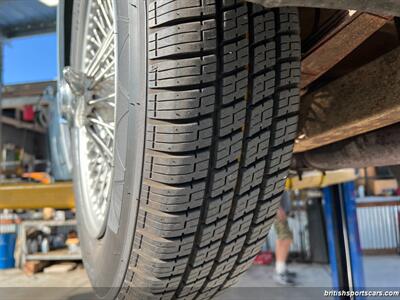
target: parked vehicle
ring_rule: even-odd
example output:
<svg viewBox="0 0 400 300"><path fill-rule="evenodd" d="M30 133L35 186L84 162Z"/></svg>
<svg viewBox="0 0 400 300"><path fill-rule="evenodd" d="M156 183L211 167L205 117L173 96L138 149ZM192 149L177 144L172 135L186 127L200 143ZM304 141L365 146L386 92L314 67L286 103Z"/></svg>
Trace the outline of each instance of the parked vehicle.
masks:
<svg viewBox="0 0 400 300"><path fill-rule="evenodd" d="M154 299L209 299L234 284L250 265L264 242L274 218L291 164L293 151L305 137L297 129L307 115L299 114L301 96L316 90L322 74L334 66L322 66L325 71L312 76L307 85L300 84L301 61L341 28L355 14L346 9L364 9L383 14L399 12L399 5L392 1L369 1L371 7L364 7L366 1L276 1L252 1L258 4L236 0L163 0L153 1L121 0L62 0L59 11L60 67L64 68L60 81L61 114L70 131L73 156L73 172L79 219L79 231L85 266L99 298ZM338 140L318 138L319 142L308 143L315 149ZM365 55L361 62L347 66L351 71L372 60ZM275 7L280 4L297 6L323 7L299 10L295 7ZM338 78L348 73L340 70L333 74ZM307 166L307 159L302 158L299 169ZM303 154L312 148L307 147L298 152ZM352 135L341 135L340 141Z"/></svg>

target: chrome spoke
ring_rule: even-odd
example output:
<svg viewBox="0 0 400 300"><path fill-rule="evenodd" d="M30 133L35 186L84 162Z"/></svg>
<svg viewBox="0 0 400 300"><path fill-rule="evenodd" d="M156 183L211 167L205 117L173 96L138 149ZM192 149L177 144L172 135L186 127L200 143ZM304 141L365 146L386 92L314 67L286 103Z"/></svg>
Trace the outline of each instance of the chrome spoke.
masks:
<svg viewBox="0 0 400 300"><path fill-rule="evenodd" d="M109 50L109 46L112 45L113 39L113 33L111 30L108 35L106 37L103 42L101 40L99 41L100 45L100 47L97 52L95 56L90 62L90 63L86 68L85 73L89 76L91 75L93 70L97 65L97 64L101 63L101 60L104 59L104 55L107 50L111 51L115 50L113 49ZM96 32L96 30L93 31Z"/></svg>
<svg viewBox="0 0 400 300"><path fill-rule="evenodd" d="M99 150L102 150L107 154L110 159L111 157L112 159L113 155L111 151L99 136L88 126L86 127L89 135L97 145L102 149Z"/></svg>
<svg viewBox="0 0 400 300"><path fill-rule="evenodd" d="M107 164L100 164L99 171L98 169L97 175L94 180L93 182L93 186L96 191L97 185L98 187L99 181L100 179L103 174L103 172L104 166Z"/></svg>
<svg viewBox="0 0 400 300"><path fill-rule="evenodd" d="M110 2L113 0L107 0L107 3L109 12L112 12L113 11L112 7L112 3Z"/></svg>
<svg viewBox="0 0 400 300"><path fill-rule="evenodd" d="M110 137L113 139L114 137L113 130L114 132L114 126L105 122L101 119L92 118L88 118L89 122L93 123L100 126L104 128Z"/></svg>
<svg viewBox="0 0 400 300"><path fill-rule="evenodd" d="M105 74L109 71L114 67L114 65L113 63L109 63L101 72L101 73L96 76L90 86L89 89L92 89L101 82L105 79L106 79L113 76L114 74L113 72L107 75Z"/></svg>
<svg viewBox="0 0 400 300"><path fill-rule="evenodd" d="M93 33L96 39L100 44L101 40L101 39L99 35L97 30L95 29L94 28Z"/></svg>
<svg viewBox="0 0 400 300"><path fill-rule="evenodd" d="M103 36L107 36L106 29L105 30L104 25L96 15L93 19Z"/></svg>
<svg viewBox="0 0 400 300"><path fill-rule="evenodd" d="M114 100L115 96L115 93L114 93L112 94L111 94L107 96L101 98L90 100L88 101L88 105L95 105L99 103L109 102Z"/></svg>
<svg viewBox="0 0 400 300"><path fill-rule="evenodd" d="M98 236L103 229L107 213L112 185L114 159L115 119L115 112L116 94L115 81L111 80L115 75L115 38L113 0L88 0L86 15L87 19L84 37L80 45L83 56L80 60L81 64L76 66L76 70L67 69L66 77L69 84L74 87L76 117L73 120L78 132L79 154L79 174L85 181L85 201L89 216L99 228Z"/></svg>
<svg viewBox="0 0 400 300"><path fill-rule="evenodd" d="M107 51L100 60L96 61L96 62L88 72L87 74L92 77L99 71L104 63L108 62L108 59L111 59L112 63L114 61L114 57L112 55L114 51L113 47L109 47Z"/></svg>
<svg viewBox="0 0 400 300"><path fill-rule="evenodd" d="M110 22L109 16L108 16L102 1L97 2L99 3L100 9L105 20L108 26L108 28L110 28L111 30L112 26L111 21Z"/></svg>
<svg viewBox="0 0 400 300"><path fill-rule="evenodd" d="M105 174L103 173L108 173L108 170L104 170L107 169L107 164L102 163L104 164L101 164L99 169L98 174L94 182L95 183L94 186L95 190L100 190L99 185L105 180L101 180L103 176L104 177Z"/></svg>
<svg viewBox="0 0 400 300"><path fill-rule="evenodd" d="M90 86L90 89L93 89L100 84L108 80L114 76L115 76L115 72L113 71L109 73L110 74L99 76L95 81L94 80Z"/></svg>
<svg viewBox="0 0 400 300"><path fill-rule="evenodd" d="M89 41L93 44L99 48L100 48L101 44L101 43L97 41L94 37L90 37Z"/></svg>
<svg viewBox="0 0 400 300"><path fill-rule="evenodd" d="M106 187L108 183L108 174L106 174L105 179L106 180L103 180L101 184L101 188L99 193L102 197L103 195L102 199L101 197L100 200L104 199L104 196L105 196L104 193Z"/></svg>

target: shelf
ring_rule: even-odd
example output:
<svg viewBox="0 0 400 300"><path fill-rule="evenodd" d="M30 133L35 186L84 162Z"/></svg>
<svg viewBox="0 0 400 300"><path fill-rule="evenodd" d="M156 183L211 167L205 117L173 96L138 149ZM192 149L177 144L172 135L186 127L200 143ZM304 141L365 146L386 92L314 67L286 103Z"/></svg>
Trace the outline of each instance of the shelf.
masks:
<svg viewBox="0 0 400 300"><path fill-rule="evenodd" d="M80 253L72 254L66 249L62 249L60 250L53 250L47 253L38 253L26 255L25 259L28 260L51 261L55 261L74 260L82 260L82 257Z"/></svg>
<svg viewBox="0 0 400 300"><path fill-rule="evenodd" d="M76 220L55 221L54 220L46 221L42 220L38 220L36 221L23 221L22 224L26 227L34 227L47 226L52 227L71 226L76 226L77 224Z"/></svg>
<svg viewBox="0 0 400 300"><path fill-rule="evenodd" d="M17 119L5 116L1 116L2 123L6 124L7 125L12 126L19 129L25 129L39 133L44 134L48 133L47 132L47 129L35 123L26 122L21 120L17 120Z"/></svg>
<svg viewBox="0 0 400 300"><path fill-rule="evenodd" d="M400 202L400 196L368 196L364 197L361 197L356 199L357 203L361 203L382 202Z"/></svg>
<svg viewBox="0 0 400 300"><path fill-rule="evenodd" d="M69 253L67 248L56 250L52 250L47 253L42 253L40 252L32 254L28 254L26 242L27 242L26 232L28 228L37 228L39 229L45 227L55 227L76 226L77 222L73 218L73 220L58 221L52 220L44 221L46 220L42 220L22 221L20 228L20 239L22 246L21 257L19 266L23 266L26 261L61 261L82 260L82 256L80 252L78 253Z"/></svg>

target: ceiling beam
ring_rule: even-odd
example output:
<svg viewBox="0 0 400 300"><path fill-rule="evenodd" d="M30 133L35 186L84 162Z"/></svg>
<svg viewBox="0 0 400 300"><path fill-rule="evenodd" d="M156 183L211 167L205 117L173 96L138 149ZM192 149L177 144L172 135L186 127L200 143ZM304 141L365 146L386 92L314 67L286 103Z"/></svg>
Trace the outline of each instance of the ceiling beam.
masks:
<svg viewBox="0 0 400 300"><path fill-rule="evenodd" d="M32 96L34 97L26 97L6 98L2 98L1 101L2 109L10 109L21 108L27 105L36 105L40 103L42 105L49 105L49 100L44 97L36 96Z"/></svg>
<svg viewBox="0 0 400 300"><path fill-rule="evenodd" d="M8 85L3 87L3 97L6 98L31 97L34 96L41 96L43 95L46 88L51 87L55 92L57 88L57 82L55 81L43 81L45 82L26 83L22 84Z"/></svg>
<svg viewBox="0 0 400 300"><path fill-rule="evenodd" d="M56 32L56 22L52 20L53 21L24 24L20 24L17 26L3 28L2 30L4 37L8 38L9 39L19 37L23 37L30 36L38 34L42 34Z"/></svg>

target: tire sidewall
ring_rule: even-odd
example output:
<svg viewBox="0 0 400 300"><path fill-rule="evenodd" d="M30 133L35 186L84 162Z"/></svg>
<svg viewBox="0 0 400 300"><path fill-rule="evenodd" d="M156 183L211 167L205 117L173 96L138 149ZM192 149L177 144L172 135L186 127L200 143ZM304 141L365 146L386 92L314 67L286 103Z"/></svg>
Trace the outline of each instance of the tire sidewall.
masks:
<svg viewBox="0 0 400 300"><path fill-rule="evenodd" d="M72 139L74 168L73 172L79 234L85 268L98 297L104 299L112 299L116 297L123 283L127 270L133 242L136 223L136 218L142 177L146 119L147 81L147 24L146 5L145 1L134 1L135 5L125 0L114 0L116 14L115 18L116 26L116 106L115 157L110 199L111 199L105 234L100 240L90 234L84 212L83 196L85 180L79 172L79 161L77 153L79 153L78 132L77 128L72 128ZM77 39L82 38L81 30L85 8L88 0L75 0L73 17L71 63L72 67L78 63L73 59L79 56L79 49L75 47Z"/></svg>

